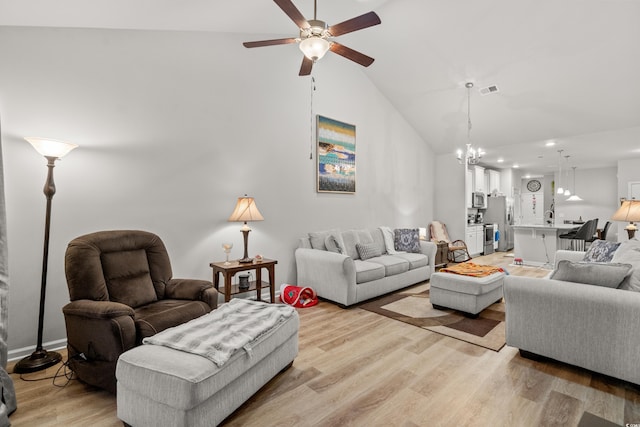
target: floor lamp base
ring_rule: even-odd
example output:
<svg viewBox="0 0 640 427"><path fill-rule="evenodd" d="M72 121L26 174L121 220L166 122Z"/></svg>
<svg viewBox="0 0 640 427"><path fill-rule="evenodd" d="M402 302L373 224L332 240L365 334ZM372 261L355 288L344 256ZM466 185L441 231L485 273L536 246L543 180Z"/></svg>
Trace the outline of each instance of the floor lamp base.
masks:
<svg viewBox="0 0 640 427"><path fill-rule="evenodd" d="M43 370L58 363L62 360L61 354L54 352L49 352L43 349L34 351L31 355L24 358L15 365L13 372L16 373L28 373Z"/></svg>

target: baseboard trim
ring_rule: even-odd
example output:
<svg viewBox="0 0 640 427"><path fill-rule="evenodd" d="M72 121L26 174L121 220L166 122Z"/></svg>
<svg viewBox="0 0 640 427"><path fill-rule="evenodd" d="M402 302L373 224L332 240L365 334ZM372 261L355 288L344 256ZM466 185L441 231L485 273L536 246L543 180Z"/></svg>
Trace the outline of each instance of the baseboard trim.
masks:
<svg viewBox="0 0 640 427"><path fill-rule="evenodd" d="M19 360L29 355L35 351L36 347L35 345L33 346L25 347L17 349L10 350L7 352L8 360L9 362ZM66 338L62 339L43 343L43 347L47 350L53 351L58 350L65 349L67 342Z"/></svg>

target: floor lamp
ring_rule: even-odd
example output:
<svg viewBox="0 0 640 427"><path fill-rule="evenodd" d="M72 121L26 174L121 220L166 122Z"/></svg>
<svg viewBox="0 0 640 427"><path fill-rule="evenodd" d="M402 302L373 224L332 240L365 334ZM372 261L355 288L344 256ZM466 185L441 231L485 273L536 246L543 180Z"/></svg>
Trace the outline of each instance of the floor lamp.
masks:
<svg viewBox="0 0 640 427"><path fill-rule="evenodd" d="M56 160L61 158L78 146L67 142L41 138L25 138L37 151L47 159L47 164L48 170L47 177L43 191L47 199L42 270L38 326L37 345L35 350L31 355L24 358L17 363L14 368L14 373L28 373L43 370L60 362L62 358L60 354L56 352L50 352L44 349L42 345L43 337L43 326L46 291L50 223L51 211L51 202L56 190L53 178L53 170Z"/></svg>

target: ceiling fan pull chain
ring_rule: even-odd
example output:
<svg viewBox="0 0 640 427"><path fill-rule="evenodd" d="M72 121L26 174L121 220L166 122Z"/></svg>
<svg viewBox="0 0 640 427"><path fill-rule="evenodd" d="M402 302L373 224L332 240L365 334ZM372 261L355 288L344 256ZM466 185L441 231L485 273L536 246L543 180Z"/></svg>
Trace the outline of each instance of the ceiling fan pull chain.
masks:
<svg viewBox="0 0 640 427"><path fill-rule="evenodd" d="M310 160L314 159L313 158L314 133L314 124L313 103L313 96L316 89L315 82L315 78L311 75L310 94Z"/></svg>

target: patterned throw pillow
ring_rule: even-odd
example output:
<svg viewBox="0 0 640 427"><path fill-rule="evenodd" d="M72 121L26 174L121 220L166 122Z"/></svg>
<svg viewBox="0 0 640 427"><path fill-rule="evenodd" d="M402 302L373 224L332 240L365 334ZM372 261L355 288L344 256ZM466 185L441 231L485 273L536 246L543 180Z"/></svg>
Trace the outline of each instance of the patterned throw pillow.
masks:
<svg viewBox="0 0 640 427"><path fill-rule="evenodd" d="M618 242L614 242L603 240L594 240L591 245L585 254L583 261L588 262L610 262L613 258L615 252L621 244Z"/></svg>
<svg viewBox="0 0 640 427"><path fill-rule="evenodd" d="M419 239L419 231L416 227L415 229L394 229L394 246L397 251L403 251L416 253L420 253L421 251Z"/></svg>
<svg viewBox="0 0 640 427"><path fill-rule="evenodd" d="M381 256L381 253L379 245L375 243L370 243L366 244L356 243L356 249L361 260L366 260L375 257Z"/></svg>

